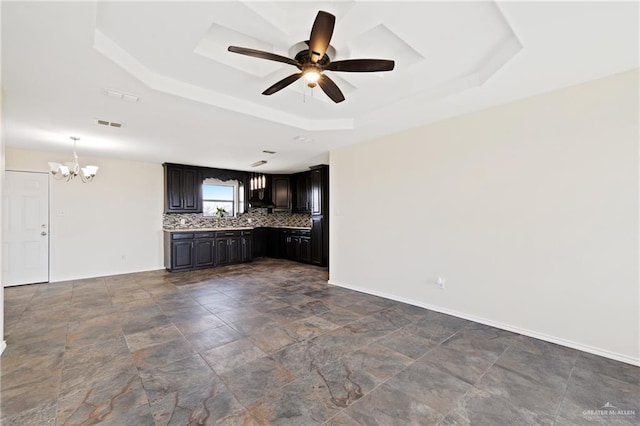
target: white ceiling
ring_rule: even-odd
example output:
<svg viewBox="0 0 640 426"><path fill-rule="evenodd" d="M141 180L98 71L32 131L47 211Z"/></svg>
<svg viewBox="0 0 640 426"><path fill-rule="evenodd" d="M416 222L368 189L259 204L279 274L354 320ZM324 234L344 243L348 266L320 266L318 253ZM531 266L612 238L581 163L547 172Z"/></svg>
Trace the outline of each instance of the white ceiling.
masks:
<svg viewBox="0 0 640 426"><path fill-rule="evenodd" d="M335 148L638 67L638 2L585 2L325 2L22 2L2 2L2 36L3 134L6 145L31 149L70 152L70 136L79 136L78 155L97 155L157 162L173 162L245 170L256 160L269 160L261 172L294 172L328 160L328 152ZM391 73L327 73L345 93L346 101L335 105L318 89L310 90L300 81L269 97L260 92L298 69L291 66L226 52L227 45L237 45L292 56L291 46L307 39L318 9L336 14L336 26L331 44L336 50L335 60L350 58L394 59L397 67ZM104 93L108 89L140 97L139 103L126 102ZM95 119L124 123L122 128L98 126ZM263 150L277 151L275 155L263 154Z"/></svg>

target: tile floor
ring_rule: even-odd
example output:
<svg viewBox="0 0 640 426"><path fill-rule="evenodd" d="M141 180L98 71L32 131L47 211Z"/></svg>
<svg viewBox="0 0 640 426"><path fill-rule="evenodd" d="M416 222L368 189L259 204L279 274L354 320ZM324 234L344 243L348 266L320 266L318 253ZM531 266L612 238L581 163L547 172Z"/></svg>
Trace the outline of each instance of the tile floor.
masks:
<svg viewBox="0 0 640 426"><path fill-rule="evenodd" d="M260 259L251 264L176 274L160 271L5 289L5 329L8 346L1 358L1 425L87 425L101 422L114 425L220 424L227 425L281 424L302 425L523 425L640 424L639 368L446 315L327 285L327 270L282 260ZM608 403L618 409L604 407Z"/></svg>

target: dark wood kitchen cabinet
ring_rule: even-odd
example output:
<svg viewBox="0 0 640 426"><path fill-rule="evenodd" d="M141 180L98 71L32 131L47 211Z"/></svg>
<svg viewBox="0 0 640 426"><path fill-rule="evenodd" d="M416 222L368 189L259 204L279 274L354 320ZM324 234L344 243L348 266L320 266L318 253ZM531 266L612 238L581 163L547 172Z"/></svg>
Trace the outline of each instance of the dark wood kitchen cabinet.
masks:
<svg viewBox="0 0 640 426"><path fill-rule="evenodd" d="M290 180L289 175L273 175L271 180L272 184L272 195L273 211L291 211L291 197Z"/></svg>
<svg viewBox="0 0 640 426"><path fill-rule="evenodd" d="M230 231L197 231L193 232L185 231L164 231L164 238L165 268L171 271L177 271L198 269L252 261L253 257L252 250L252 230L234 230Z"/></svg>
<svg viewBox="0 0 640 426"><path fill-rule="evenodd" d="M196 268L204 268L213 267L215 264L215 241L213 232L203 232L201 233L195 233L194 238L194 244L193 267Z"/></svg>
<svg viewBox="0 0 640 426"><path fill-rule="evenodd" d="M280 231L281 251L284 258L295 261L309 263L311 260L311 231L303 229L283 229Z"/></svg>
<svg viewBox="0 0 640 426"><path fill-rule="evenodd" d="M268 228L260 227L258 228L254 228L252 234L252 241L251 245L252 251L252 257L255 258L264 257L268 255Z"/></svg>
<svg viewBox="0 0 640 426"><path fill-rule="evenodd" d="M301 173L298 173L292 176L293 200L293 211L296 213L310 213L311 209L311 176L310 172L305 172Z"/></svg>
<svg viewBox="0 0 640 426"><path fill-rule="evenodd" d="M201 268L214 267L215 259L214 232L165 232L164 240L165 250L165 267L171 271L186 270Z"/></svg>
<svg viewBox="0 0 640 426"><path fill-rule="evenodd" d="M267 237L266 238L267 251L265 256L275 258L282 258L286 256L283 247L282 241L281 230L277 228L266 228Z"/></svg>
<svg viewBox="0 0 640 426"><path fill-rule="evenodd" d="M253 259L252 248L252 230L230 230L226 231L216 231L216 265L219 266L230 264L245 262L249 262Z"/></svg>
<svg viewBox="0 0 640 426"><path fill-rule="evenodd" d="M241 231L218 231L215 233L216 239L216 266L223 266L229 264L241 262Z"/></svg>
<svg viewBox="0 0 640 426"><path fill-rule="evenodd" d="M328 215L328 168L325 166L320 166L310 171L310 211L311 215Z"/></svg>
<svg viewBox="0 0 640 426"><path fill-rule="evenodd" d="M202 212L202 177L199 169L195 167L165 163L164 165L165 201L165 213L198 213Z"/></svg>
<svg viewBox="0 0 640 426"><path fill-rule="evenodd" d="M169 268L172 270L193 269L193 250L194 244L192 239L188 240L181 240L172 242L170 247L171 253L171 258Z"/></svg>
<svg viewBox="0 0 640 426"><path fill-rule="evenodd" d="M327 242L326 238L327 230L324 225L324 216L312 216L311 220L312 224L311 233L311 256L310 263L320 266L324 266L327 265L328 250L325 250L325 246Z"/></svg>
<svg viewBox="0 0 640 426"><path fill-rule="evenodd" d="M300 248L299 251L299 262L311 263L311 237L300 236L299 239L299 244Z"/></svg>
<svg viewBox="0 0 640 426"><path fill-rule="evenodd" d="M241 254L240 252L241 257L240 262L249 262L253 260L253 240L252 231L242 231L241 241L240 239L241 248L240 246Z"/></svg>

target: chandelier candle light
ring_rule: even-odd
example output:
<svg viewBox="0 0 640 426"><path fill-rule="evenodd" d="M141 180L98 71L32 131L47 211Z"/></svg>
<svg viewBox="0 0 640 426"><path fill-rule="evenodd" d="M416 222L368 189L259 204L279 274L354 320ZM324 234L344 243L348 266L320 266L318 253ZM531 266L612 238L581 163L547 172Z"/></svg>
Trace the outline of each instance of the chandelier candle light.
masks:
<svg viewBox="0 0 640 426"><path fill-rule="evenodd" d="M80 176L83 183L91 182L95 177L98 170L98 166L89 165L82 167L80 166L76 152L76 145L79 138L77 137L69 137L74 141L73 157L74 155L73 161L60 164L62 163L49 162L50 171L56 180L61 180L70 181L77 176Z"/></svg>
<svg viewBox="0 0 640 426"><path fill-rule="evenodd" d="M253 191L257 190L259 199L262 199L264 196L264 190L266 187L266 179L265 175L256 175L250 179L250 190Z"/></svg>

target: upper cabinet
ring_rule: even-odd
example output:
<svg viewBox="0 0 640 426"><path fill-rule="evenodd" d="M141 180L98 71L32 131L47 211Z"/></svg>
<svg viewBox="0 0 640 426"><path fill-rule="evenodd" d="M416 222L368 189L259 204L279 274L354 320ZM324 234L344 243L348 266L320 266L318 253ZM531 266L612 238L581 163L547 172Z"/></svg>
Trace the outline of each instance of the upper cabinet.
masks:
<svg viewBox="0 0 640 426"><path fill-rule="evenodd" d="M292 175L292 181L291 185L294 190L293 195L293 211L297 213L310 213L311 209L311 180L310 172L304 172Z"/></svg>
<svg viewBox="0 0 640 426"><path fill-rule="evenodd" d="M288 175L272 175L272 199L274 211L290 211L292 207L290 184L290 179Z"/></svg>
<svg viewBox="0 0 640 426"><path fill-rule="evenodd" d="M328 214L328 166L318 166L313 168L310 172L310 213L313 215L324 215Z"/></svg>
<svg viewBox="0 0 640 426"><path fill-rule="evenodd" d="M202 178L199 168L181 165L164 163L165 192L165 213L198 213L202 212Z"/></svg>

